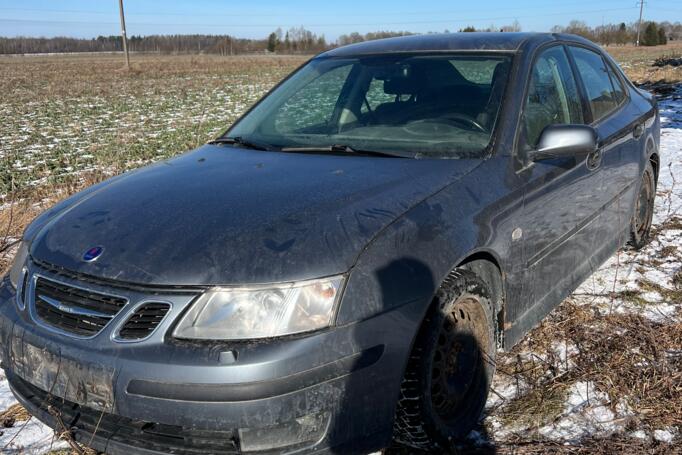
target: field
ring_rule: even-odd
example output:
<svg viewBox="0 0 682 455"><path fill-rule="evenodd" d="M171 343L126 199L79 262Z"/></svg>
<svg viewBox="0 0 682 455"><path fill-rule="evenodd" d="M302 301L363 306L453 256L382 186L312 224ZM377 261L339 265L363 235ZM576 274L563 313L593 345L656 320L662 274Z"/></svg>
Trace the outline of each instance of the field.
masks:
<svg viewBox="0 0 682 455"><path fill-rule="evenodd" d="M608 49L631 77L639 83L664 81L679 84L661 103L663 122L661 179L658 190L654 240L643 252L619 252L511 352L501 355L485 419L471 438L469 449L484 453L682 453L682 164L682 67L652 68L654 58L682 54L682 44L653 48L614 47ZM280 57L136 56L130 72L122 71L119 57L0 57L0 273L7 268L23 228L36 214L68 195L108 177L177 154L202 144L227 128L249 106L290 71L305 61L306 57ZM34 419L29 419L15 403L0 371L0 425L0 453L44 453L69 447Z"/></svg>
<svg viewBox="0 0 682 455"><path fill-rule="evenodd" d="M623 46L609 46L606 49L620 65L632 81L638 83L649 83L662 81L671 82L680 82L682 79L682 68L670 66L660 67L651 66L656 59L663 57L682 57L682 43L672 43L665 46L645 47Z"/></svg>

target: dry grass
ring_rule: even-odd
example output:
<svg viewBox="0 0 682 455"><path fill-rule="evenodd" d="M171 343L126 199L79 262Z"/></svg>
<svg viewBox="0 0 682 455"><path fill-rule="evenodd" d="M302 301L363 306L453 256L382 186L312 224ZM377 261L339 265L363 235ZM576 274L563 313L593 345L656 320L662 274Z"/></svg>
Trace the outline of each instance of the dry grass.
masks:
<svg viewBox="0 0 682 455"><path fill-rule="evenodd" d="M498 374L508 376L525 384L525 393L514 398L498 411L492 410L506 426L520 428L493 446L475 447L475 452L507 454L588 454L601 454L682 453L682 448L653 440L639 439L617 433L604 437L587 437L575 442L547 440L535 430L559 418L565 410L567 389L578 381L588 381L595 384L597 391L606 394L610 408L627 407L630 411L622 422L627 430L651 430L663 427L680 427L682 423L682 360L680 353L682 335L682 323L659 324L637 315L598 315L589 306L577 305L569 298L510 352L498 357ZM556 340L576 348L578 353L570 356L570 369L556 354ZM481 432L487 435L488 429L482 428ZM465 446L463 454L472 449ZM535 354L528 359L527 353Z"/></svg>
<svg viewBox="0 0 682 455"><path fill-rule="evenodd" d="M478 453L489 455L576 455L656 455L678 455L682 453L681 449L666 444L642 442L618 435L608 438L588 438L574 444L537 440L527 440L520 437L510 441L493 451L482 451ZM467 449L461 453L470 453Z"/></svg>
<svg viewBox="0 0 682 455"><path fill-rule="evenodd" d="M176 56L160 55L149 55L133 57L130 71L124 71L120 57L111 55L99 56L69 56L6 57L0 56L0 86L4 92L28 101L39 99L88 96L108 96L119 95L122 91L127 94L144 94L149 86L158 92L175 89L164 84L178 77L183 79L186 91L191 91L197 83L204 82L212 77L240 76L252 80L260 74L272 72L284 75L305 61L308 57L294 56L242 56L226 57L203 55L199 56L183 55Z"/></svg>
<svg viewBox="0 0 682 455"><path fill-rule="evenodd" d="M538 428L551 423L557 419L565 409L565 403L568 396L568 388L571 383L564 378L560 378L560 380L554 380L539 384L537 387L533 387L524 394L511 400L505 407L501 414L501 421L508 426L521 426L525 428Z"/></svg>
<svg viewBox="0 0 682 455"><path fill-rule="evenodd" d="M645 46L637 47L631 45L625 46L609 46L605 48L621 66L632 81L638 83L655 82L662 81L671 83L682 81L682 67L664 66L666 67L654 67L653 63L657 58L667 56L682 56L682 43L678 42L674 42L664 46L646 47Z"/></svg>
<svg viewBox="0 0 682 455"><path fill-rule="evenodd" d="M27 410L19 404L14 404L4 411L0 412L0 426L5 427L3 428L13 427L17 421L25 421L29 419L30 415Z"/></svg>

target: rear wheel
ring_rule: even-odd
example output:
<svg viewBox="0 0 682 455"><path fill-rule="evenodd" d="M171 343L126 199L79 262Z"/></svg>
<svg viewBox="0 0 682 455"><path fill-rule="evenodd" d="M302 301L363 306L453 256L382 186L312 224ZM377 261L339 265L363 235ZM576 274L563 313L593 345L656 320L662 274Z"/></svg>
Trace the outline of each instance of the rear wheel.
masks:
<svg viewBox="0 0 682 455"><path fill-rule="evenodd" d="M455 270L438 291L433 305L418 334L404 377L395 422L395 439L399 444L426 450L447 450L453 442L466 436L478 421L485 404L494 371L495 348L492 300L486 284L472 272L464 270Z"/></svg>
<svg viewBox="0 0 682 455"><path fill-rule="evenodd" d="M656 185L654 171L651 163L647 163L643 176L639 194L635 203L635 210L631 221L629 245L636 250L643 248L649 241L654 209L654 204Z"/></svg>

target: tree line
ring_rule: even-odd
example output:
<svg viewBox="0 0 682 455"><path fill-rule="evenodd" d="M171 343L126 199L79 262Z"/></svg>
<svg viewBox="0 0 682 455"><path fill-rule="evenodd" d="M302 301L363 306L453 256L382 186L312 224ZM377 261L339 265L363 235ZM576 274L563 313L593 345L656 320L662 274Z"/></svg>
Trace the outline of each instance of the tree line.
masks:
<svg viewBox="0 0 682 455"><path fill-rule="evenodd" d="M266 47L266 40L241 39L228 35L196 35L167 35L129 36L128 41L128 49L133 52L144 52L168 54L173 53L205 53L227 55L260 52ZM44 38L23 37L11 38L0 38L0 54L60 53L65 52L107 52L122 51L122 38L118 36L101 36L91 39L78 39L66 37Z"/></svg>
<svg viewBox="0 0 682 455"><path fill-rule="evenodd" d="M251 39L239 38L229 35L205 35L201 34L183 35L155 35L143 36L133 35L128 38L128 49L132 52L138 52L168 54L188 53L231 55L269 52L310 54L324 51L334 46L334 44L328 44L324 35L318 35L301 27L284 31L278 29L265 39ZM0 37L0 54L60 53L65 52L108 52L123 51L122 38L118 36L101 36L91 39L79 39L67 37L44 38L24 37L10 38Z"/></svg>
<svg viewBox="0 0 682 455"><path fill-rule="evenodd" d="M167 35L131 36L128 41L128 47L133 52L142 52L168 54L177 53L198 53L226 55L257 53L314 54L338 46L378 39L413 34L407 31L381 31L362 34L356 32L341 35L335 42L328 42L324 35L318 35L302 27L285 30L277 29L264 39L251 39L239 38L229 35ZM67 37L44 38L26 37L6 38L0 36L0 54L60 53L69 52L113 52L122 50L122 40L120 36L101 36L91 39L79 39ZM573 20L567 26L553 26L551 32L577 34L604 45L623 45L636 42L637 23L608 24L592 27L581 21ZM648 22L641 25L640 44L649 46L663 44L670 40L682 40L682 22ZM516 20L513 24L500 27L492 25L486 28L476 29L472 25L458 30L462 32L483 31L521 31L521 26Z"/></svg>
<svg viewBox="0 0 682 455"><path fill-rule="evenodd" d="M602 25L595 27L590 27L583 21L573 20L566 26L554 26L551 31L557 33L569 33L579 35L598 43L605 45L622 45L635 43L637 39L638 26L637 22L630 23L610 24ZM669 22L662 22L658 23L650 21L642 23L640 31L640 45L649 46L653 46L661 44L665 44L670 40L682 40L682 23L678 22L673 23Z"/></svg>

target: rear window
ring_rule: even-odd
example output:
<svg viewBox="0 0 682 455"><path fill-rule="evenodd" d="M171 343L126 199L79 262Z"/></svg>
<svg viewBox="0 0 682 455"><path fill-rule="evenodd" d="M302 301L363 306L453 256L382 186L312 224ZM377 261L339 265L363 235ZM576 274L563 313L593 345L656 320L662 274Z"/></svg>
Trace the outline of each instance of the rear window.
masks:
<svg viewBox="0 0 682 455"><path fill-rule="evenodd" d="M615 109L619 104L623 96L621 88L621 93L617 94L609 74L609 70L606 65L601 55L587 49L576 47L571 47L570 50L575 60L578 71L588 96L589 101L593 116L593 121L597 121L603 118Z"/></svg>

